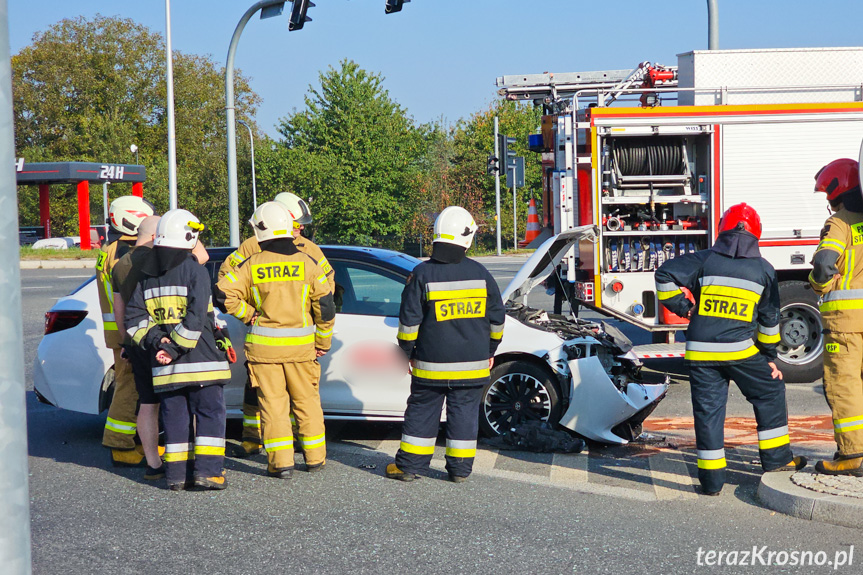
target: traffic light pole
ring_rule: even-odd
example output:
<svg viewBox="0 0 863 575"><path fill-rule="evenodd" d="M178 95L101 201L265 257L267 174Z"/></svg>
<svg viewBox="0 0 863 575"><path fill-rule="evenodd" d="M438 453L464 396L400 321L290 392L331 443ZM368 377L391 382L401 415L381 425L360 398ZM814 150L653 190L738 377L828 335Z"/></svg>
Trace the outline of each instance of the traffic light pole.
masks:
<svg viewBox="0 0 863 575"><path fill-rule="evenodd" d="M496 247L498 256L502 255L501 244L501 228L500 187L500 168L495 173L495 188L496 210ZM494 122L494 154L496 158L500 158L499 141L498 135L499 129L498 119L495 115ZM504 163L499 161L498 165L502 167Z"/></svg>
<svg viewBox="0 0 863 575"><path fill-rule="evenodd" d="M29 575L31 571L31 557L27 436L21 291L19 258L17 193L14 163L14 135L12 93L12 77L8 23L7 0L0 0L0 204L3 208L0 212L0 298L4 304L0 309L0 363L4 367L0 372L0 485L3 495L0 499L0 514L6 526L0 534L0 564L4 575Z"/></svg>
<svg viewBox="0 0 863 575"><path fill-rule="evenodd" d="M513 243L514 250L517 250L518 235L517 232L517 204L516 197L517 199L516 188L517 184L516 177L516 173L517 169L514 164L512 167L512 182L513 204L513 228L514 232Z"/></svg>

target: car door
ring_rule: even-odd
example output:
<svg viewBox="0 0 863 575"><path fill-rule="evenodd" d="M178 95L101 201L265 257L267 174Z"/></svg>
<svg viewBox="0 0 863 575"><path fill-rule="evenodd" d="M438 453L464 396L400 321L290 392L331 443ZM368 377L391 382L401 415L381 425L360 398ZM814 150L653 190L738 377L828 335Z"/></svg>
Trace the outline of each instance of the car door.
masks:
<svg viewBox="0 0 863 575"><path fill-rule="evenodd" d="M403 416L410 387L406 359L396 343L399 305L406 278L384 267L364 262L329 258L335 272L337 313L331 351L319 359L322 366L321 399L325 413L334 414L398 417Z"/></svg>

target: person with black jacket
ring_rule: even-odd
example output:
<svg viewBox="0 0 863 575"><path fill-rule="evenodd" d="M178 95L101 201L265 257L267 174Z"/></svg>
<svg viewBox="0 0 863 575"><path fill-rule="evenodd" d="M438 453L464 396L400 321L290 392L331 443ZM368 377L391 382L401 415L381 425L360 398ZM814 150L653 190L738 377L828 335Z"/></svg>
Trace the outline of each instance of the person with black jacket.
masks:
<svg viewBox="0 0 863 575"><path fill-rule="evenodd" d="M704 495L719 495L726 478L726 461L724 447L724 425L729 381L733 379L754 409L757 426L760 459L764 471L800 470L806 465L806 458L791 455L784 381L775 363L779 340L779 294L775 270L760 254L758 243L761 233L761 221L756 211L744 203L730 207L721 218L718 238L710 249L688 254L666 261L655 273L658 300L679 317L691 317L686 334L685 361L689 368L696 438L698 475ZM684 295L685 288L692 296Z"/></svg>
<svg viewBox="0 0 863 575"><path fill-rule="evenodd" d="M434 451L444 399L447 411L446 440L446 468L451 482L462 482L470 475L476 451L479 409L483 387L489 380L494 354L503 336L505 310L497 284L488 271L478 262L465 257L478 227L471 216L464 208L449 206L435 220L432 259L417 266L409 277L402 294L397 341L410 360L412 379L400 447L395 459L386 469L387 477L404 481L416 480L419 472L428 468Z"/></svg>

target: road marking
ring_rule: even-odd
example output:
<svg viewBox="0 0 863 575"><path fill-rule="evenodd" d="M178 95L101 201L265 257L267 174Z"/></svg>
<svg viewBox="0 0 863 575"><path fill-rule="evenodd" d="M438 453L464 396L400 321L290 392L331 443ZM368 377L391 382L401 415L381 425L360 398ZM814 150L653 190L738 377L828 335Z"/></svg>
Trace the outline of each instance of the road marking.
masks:
<svg viewBox="0 0 863 575"><path fill-rule="evenodd" d="M77 275L61 276L57 276L58 279L80 279L93 277L93 274L89 274L85 275Z"/></svg>
<svg viewBox="0 0 863 575"><path fill-rule="evenodd" d="M33 289L51 289L54 287L52 286L24 286L20 289L24 290Z"/></svg>
<svg viewBox="0 0 863 575"><path fill-rule="evenodd" d="M551 481L555 483L586 483L588 480L588 456L586 453L582 454L574 454L554 453L553 462L550 477Z"/></svg>
<svg viewBox="0 0 863 575"><path fill-rule="evenodd" d="M684 460L684 454L679 451L669 451L648 458L651 478L657 500L663 501L668 500L681 500L698 499L695 489L695 483L689 473L688 467Z"/></svg>

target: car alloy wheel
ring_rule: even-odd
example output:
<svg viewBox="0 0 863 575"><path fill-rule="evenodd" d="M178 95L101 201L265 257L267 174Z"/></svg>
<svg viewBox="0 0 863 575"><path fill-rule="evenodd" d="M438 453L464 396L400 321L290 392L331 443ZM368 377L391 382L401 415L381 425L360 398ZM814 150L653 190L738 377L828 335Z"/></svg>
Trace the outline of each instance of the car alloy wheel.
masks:
<svg viewBox="0 0 863 575"><path fill-rule="evenodd" d="M526 362L507 362L493 369L490 383L484 388L480 417L480 427L483 433L490 436L499 435L518 425L532 421L543 421L554 425L559 421L560 415L559 395L555 381L539 367Z"/></svg>

